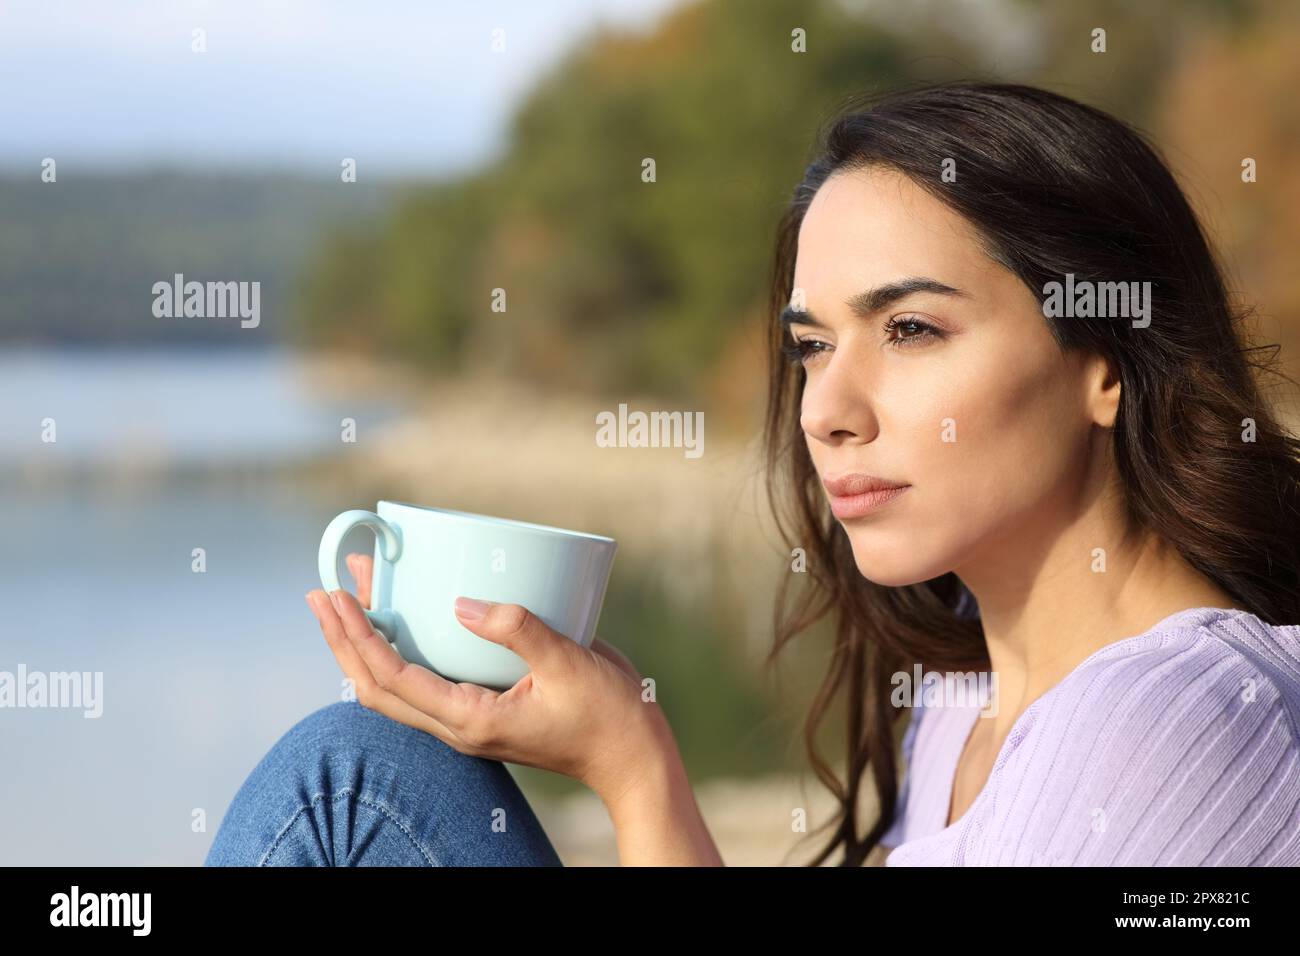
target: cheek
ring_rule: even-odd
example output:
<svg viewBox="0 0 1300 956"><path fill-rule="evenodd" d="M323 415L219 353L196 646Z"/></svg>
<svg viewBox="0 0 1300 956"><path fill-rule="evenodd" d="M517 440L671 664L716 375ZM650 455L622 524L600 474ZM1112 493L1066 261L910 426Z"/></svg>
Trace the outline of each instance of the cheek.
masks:
<svg viewBox="0 0 1300 956"><path fill-rule="evenodd" d="M1005 528L1041 508L1079 468L1079 454L1085 439L1075 385L1053 347L1047 350L1016 355L1011 349L952 370L938 402L926 402L927 413L935 419L952 419L945 443L937 427L931 430L936 439L917 445L924 458L918 471L936 508L934 535L972 540Z"/></svg>
<svg viewBox="0 0 1300 956"><path fill-rule="evenodd" d="M897 585L930 579L953 569L984 539L1031 519L1078 466L1079 413L1071 407L1072 386L1065 369L1051 354L1019 355L1015 360L967 351L959 362L935 363L922 371L918 362L906 383L895 390L881 391L898 397L881 407L882 437L888 430L899 436L897 472L914 485L890 520L851 522L846 526L858 564L864 575L882 584Z"/></svg>

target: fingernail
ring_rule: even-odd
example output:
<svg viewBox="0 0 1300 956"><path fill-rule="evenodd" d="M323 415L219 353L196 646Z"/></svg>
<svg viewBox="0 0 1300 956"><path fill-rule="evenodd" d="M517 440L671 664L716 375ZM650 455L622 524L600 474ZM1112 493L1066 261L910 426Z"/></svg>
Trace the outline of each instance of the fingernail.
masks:
<svg viewBox="0 0 1300 956"><path fill-rule="evenodd" d="M334 608L337 613L342 614L340 602L337 592L330 592L329 596Z"/></svg>
<svg viewBox="0 0 1300 956"><path fill-rule="evenodd" d="M487 611L494 602L489 602L463 597L458 597L455 602L455 611L459 617L471 621L479 620L485 617Z"/></svg>
<svg viewBox="0 0 1300 956"><path fill-rule="evenodd" d="M305 595L305 601L314 612L315 608L312 598L312 592L308 591Z"/></svg>

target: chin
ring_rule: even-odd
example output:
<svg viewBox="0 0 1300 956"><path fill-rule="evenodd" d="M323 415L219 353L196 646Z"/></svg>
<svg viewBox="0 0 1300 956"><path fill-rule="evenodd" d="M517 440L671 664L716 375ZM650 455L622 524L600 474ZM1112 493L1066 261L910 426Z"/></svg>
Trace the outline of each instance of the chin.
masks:
<svg viewBox="0 0 1300 956"><path fill-rule="evenodd" d="M901 587L926 581L937 576L921 570L909 561L894 562L881 559L879 555L864 558L855 556L857 567L862 576L877 584L888 587Z"/></svg>
<svg viewBox="0 0 1300 956"><path fill-rule="evenodd" d="M850 529L849 535L857 567L862 576L877 584L888 587L900 587L925 582L942 575L951 569L951 564L938 560L932 560L918 550L915 540L906 540L885 543L874 535L857 535Z"/></svg>

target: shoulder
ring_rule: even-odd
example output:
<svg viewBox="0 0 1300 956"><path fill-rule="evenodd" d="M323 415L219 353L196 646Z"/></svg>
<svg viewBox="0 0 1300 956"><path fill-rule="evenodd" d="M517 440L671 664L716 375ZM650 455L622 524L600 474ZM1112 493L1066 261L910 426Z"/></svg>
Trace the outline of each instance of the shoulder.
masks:
<svg viewBox="0 0 1300 956"><path fill-rule="evenodd" d="M1019 831L993 834L996 839L1024 841L1034 857L1076 865L1247 865L1300 863L1300 646L1300 626L1273 626L1246 612L1201 608L1180 613L1167 625L1097 651L1037 703L1008 762L1008 789L1000 795L990 829L1015 821Z"/></svg>
<svg viewBox="0 0 1300 956"><path fill-rule="evenodd" d="M1197 751L1222 747L1258 733L1264 723L1276 722L1293 743L1300 743L1300 625L1272 626L1247 612L1201 607L1175 616L1171 623L1133 639L1117 642L1092 655L1046 696L1040 719L1043 727L1059 731L1071 730L1089 743L1122 742L1137 735L1148 740L1158 719L1162 730L1178 731L1163 722L1195 720L1201 730L1208 720L1225 720L1225 735L1197 734L1186 742Z"/></svg>

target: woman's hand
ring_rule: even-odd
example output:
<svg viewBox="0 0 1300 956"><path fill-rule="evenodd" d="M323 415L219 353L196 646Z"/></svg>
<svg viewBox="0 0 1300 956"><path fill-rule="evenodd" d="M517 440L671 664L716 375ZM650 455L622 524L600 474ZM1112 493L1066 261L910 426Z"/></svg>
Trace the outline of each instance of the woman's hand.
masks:
<svg viewBox="0 0 1300 956"><path fill-rule="evenodd" d="M493 604L478 618L457 611L458 621L475 634L512 650L531 670L507 691L496 691L469 682L451 682L420 665L404 661L393 646L372 628L361 607L369 604L372 558L352 553L347 558L362 603L345 591L309 591L306 597L341 668L353 681L360 704L435 736L462 753L551 770L581 781L608 802L617 800L642 778L660 770L663 747L675 747L658 703L642 701L641 675L625 656L598 638L589 650L553 630L521 605Z"/></svg>

